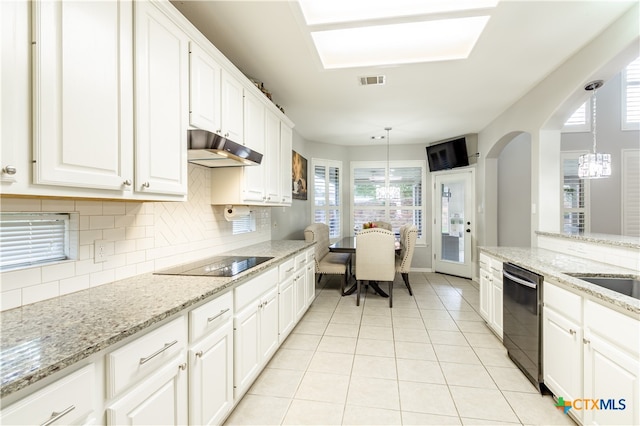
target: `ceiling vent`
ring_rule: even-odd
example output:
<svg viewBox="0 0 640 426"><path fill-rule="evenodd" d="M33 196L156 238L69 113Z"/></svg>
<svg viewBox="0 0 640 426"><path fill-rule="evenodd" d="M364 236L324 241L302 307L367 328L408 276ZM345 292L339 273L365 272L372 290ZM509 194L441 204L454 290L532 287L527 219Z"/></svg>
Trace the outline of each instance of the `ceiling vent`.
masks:
<svg viewBox="0 0 640 426"><path fill-rule="evenodd" d="M359 77L359 81L361 86L370 85L384 85L385 83L385 77L384 75L381 75L377 76L369 76Z"/></svg>

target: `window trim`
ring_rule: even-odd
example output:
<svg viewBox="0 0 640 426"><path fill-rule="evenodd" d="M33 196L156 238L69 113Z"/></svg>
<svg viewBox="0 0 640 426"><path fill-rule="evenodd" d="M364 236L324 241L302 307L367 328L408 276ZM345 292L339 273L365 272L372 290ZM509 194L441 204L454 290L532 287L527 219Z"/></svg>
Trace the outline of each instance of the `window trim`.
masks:
<svg viewBox="0 0 640 426"><path fill-rule="evenodd" d="M422 213L422 219L421 228L418 233L419 236L416 241L416 245L422 246L426 244L426 234L425 229L426 223L426 171L427 169L426 160L398 160L394 161L389 161L389 168L421 168L422 192L421 196L422 204L420 207L416 206L405 206L410 210L420 210ZM350 187L351 195L349 200L351 213L349 219L350 229L354 229L355 224L353 211L355 211L354 198L353 194L355 194L354 170L357 168L380 168L385 169L385 179L388 179L387 172L387 161L384 160L380 161L350 161ZM385 202L385 206L378 206L374 209L384 209L387 222L390 208Z"/></svg>
<svg viewBox="0 0 640 426"><path fill-rule="evenodd" d="M627 88L630 84L627 78L628 69L633 63L640 68L640 56L632 61L622 70L621 87L621 113L620 117L621 121L621 131L629 131L640 130L640 121L636 122L627 122L627 111L628 105L627 92ZM640 86L640 79L631 84L635 85Z"/></svg>
<svg viewBox="0 0 640 426"><path fill-rule="evenodd" d="M581 150L577 151L561 151L560 162L561 170L559 186L560 184L560 207L561 205L559 221L560 219L560 229L564 230L564 214L568 212L584 212L584 233L590 232L590 219L591 215L590 208L590 179L584 179L584 208L572 208L568 209L564 207L564 160L570 159L568 160L574 159L577 161L579 156L590 152L586 150Z"/></svg>
<svg viewBox="0 0 640 426"><path fill-rule="evenodd" d="M310 193L312 202L310 214L311 216L310 223L315 223L316 221L315 214L316 210L323 210L327 212L330 210L337 210L340 220L339 222L338 237L334 238L330 238L330 242L335 242L342 238L344 234L344 200L343 179L344 171L343 162L340 160L335 160L316 158L312 158L311 165L311 176L313 176ZM333 167L338 169L338 183L339 189L337 206L330 206L329 201L329 192L325 186L325 206L316 206L315 203L316 196L315 179L315 172L316 166L323 166L327 172L327 177L329 168ZM328 218L328 214L324 216ZM324 182L327 184L328 180Z"/></svg>

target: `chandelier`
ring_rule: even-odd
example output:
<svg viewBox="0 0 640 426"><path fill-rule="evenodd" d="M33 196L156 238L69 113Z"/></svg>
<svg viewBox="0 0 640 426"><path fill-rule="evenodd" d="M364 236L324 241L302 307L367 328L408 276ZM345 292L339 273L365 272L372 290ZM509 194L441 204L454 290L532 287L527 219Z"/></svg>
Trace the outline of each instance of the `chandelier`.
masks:
<svg viewBox="0 0 640 426"><path fill-rule="evenodd" d="M578 159L578 177L582 179L596 179L609 177L611 174L611 154L597 153L596 144L596 92L603 84L603 80L596 80L586 85L585 90L594 92L591 98L592 114L593 153L580 155Z"/></svg>

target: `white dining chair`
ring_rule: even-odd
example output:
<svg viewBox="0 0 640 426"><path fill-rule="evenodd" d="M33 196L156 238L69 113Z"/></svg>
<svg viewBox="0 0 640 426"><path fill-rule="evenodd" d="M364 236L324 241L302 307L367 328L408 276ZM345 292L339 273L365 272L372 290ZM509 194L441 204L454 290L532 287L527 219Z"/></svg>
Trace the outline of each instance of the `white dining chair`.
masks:
<svg viewBox="0 0 640 426"><path fill-rule="evenodd" d="M363 230L356 235L356 267L357 297L357 306L359 306L362 281L389 282L389 306L392 307L392 295L393 281L396 273L395 264L395 240L394 235L391 231L379 228L372 228Z"/></svg>
<svg viewBox="0 0 640 426"><path fill-rule="evenodd" d="M416 243L418 231L416 226L412 224L400 226L400 252L396 259L395 264L396 272L400 273L411 297L413 295L411 286L409 280L409 274L413 255Z"/></svg>
<svg viewBox="0 0 640 426"><path fill-rule="evenodd" d="M323 223L315 223L306 227L304 231L305 241L310 242L316 242L315 247L315 271L318 276L317 282L319 283L323 275L342 275L341 288L341 295L345 294L345 288L350 276L349 269L351 255L347 253L334 253L329 251L330 240L329 235L329 227Z"/></svg>

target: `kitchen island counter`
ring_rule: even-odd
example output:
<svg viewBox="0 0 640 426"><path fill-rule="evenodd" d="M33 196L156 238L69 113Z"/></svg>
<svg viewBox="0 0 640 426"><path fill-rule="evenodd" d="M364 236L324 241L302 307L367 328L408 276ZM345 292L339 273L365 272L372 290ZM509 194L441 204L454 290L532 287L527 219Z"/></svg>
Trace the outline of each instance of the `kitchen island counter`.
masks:
<svg viewBox="0 0 640 426"><path fill-rule="evenodd" d="M315 244L299 240L282 240L265 242L222 253L226 255L241 255L268 256L272 259L233 277L200 277L145 274L6 311L0 313L0 397L5 397L107 348L168 318L200 303L223 294L261 273L276 266Z"/></svg>
<svg viewBox="0 0 640 426"><path fill-rule="evenodd" d="M596 277L622 277L640 279L638 271L548 250L539 248L519 247L482 247L478 249L504 262L511 262L544 276L546 280L550 279L560 283L570 288L575 292L585 294L614 306L620 311L635 318L640 318L640 300L613 291L574 277L573 275Z"/></svg>

